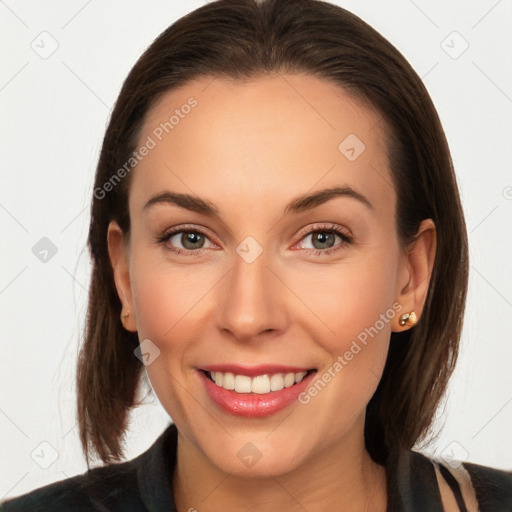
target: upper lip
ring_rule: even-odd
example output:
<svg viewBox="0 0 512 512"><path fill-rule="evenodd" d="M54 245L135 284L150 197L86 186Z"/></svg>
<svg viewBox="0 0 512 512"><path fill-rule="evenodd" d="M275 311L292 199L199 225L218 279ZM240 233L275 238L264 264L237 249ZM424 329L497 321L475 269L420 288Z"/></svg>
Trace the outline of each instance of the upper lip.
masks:
<svg viewBox="0 0 512 512"><path fill-rule="evenodd" d="M224 364L215 364L203 366L198 369L210 372L232 373L236 375L244 375L249 377L267 374L273 374L284 373L282 374L305 372L314 369L310 367L304 367L284 365L274 364L263 364L247 366L226 363Z"/></svg>

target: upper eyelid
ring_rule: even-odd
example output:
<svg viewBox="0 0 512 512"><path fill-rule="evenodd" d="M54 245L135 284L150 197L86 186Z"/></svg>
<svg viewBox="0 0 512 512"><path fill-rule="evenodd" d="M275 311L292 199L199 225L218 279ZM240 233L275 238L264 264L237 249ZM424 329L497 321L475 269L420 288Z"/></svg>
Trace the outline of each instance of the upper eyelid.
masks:
<svg viewBox="0 0 512 512"><path fill-rule="evenodd" d="M192 227L193 226L187 227L181 227L179 226L175 229L170 229L169 231L165 231L163 235L158 239L168 241L173 237L180 234L185 233L198 233L204 236L214 245L219 245L212 240L207 231L202 228ZM189 249L184 249L187 250Z"/></svg>
<svg viewBox="0 0 512 512"><path fill-rule="evenodd" d="M324 253L328 254L330 252L338 249L347 244L351 243L353 239L351 233L350 235L346 233L342 229L338 228L327 227L325 228L319 228L308 231L303 235L299 239L299 241L295 243L293 247L303 243L306 238L318 232L330 232L337 236L341 239L341 243L329 248L323 249L308 248L302 249L309 252Z"/></svg>
<svg viewBox="0 0 512 512"><path fill-rule="evenodd" d="M336 231L341 233L350 238L352 238L352 232L348 228L332 223L317 223L317 225L312 227L308 227L300 230L298 233L301 239L305 236L307 236L316 232L323 232Z"/></svg>

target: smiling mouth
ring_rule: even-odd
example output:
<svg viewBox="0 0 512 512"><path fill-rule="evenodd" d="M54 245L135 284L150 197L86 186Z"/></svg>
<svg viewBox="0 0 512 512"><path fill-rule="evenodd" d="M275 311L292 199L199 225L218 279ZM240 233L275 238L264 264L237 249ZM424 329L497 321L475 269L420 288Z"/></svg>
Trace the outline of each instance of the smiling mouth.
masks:
<svg viewBox="0 0 512 512"><path fill-rule="evenodd" d="M239 375L229 372L210 371L202 370L208 379L221 388L241 394L266 394L279 391L285 388L291 387L299 383L308 375L316 371L316 368L311 370L299 372L279 373L257 375L253 377L245 375Z"/></svg>

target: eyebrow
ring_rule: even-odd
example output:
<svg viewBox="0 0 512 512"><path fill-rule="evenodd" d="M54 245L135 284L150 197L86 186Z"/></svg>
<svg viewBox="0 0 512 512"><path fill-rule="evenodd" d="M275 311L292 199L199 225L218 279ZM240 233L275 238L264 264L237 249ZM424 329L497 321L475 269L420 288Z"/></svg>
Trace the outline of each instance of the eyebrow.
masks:
<svg viewBox="0 0 512 512"><path fill-rule="evenodd" d="M291 213L297 213L314 208L328 201L337 197L346 197L354 199L358 201L370 209L374 209L373 205L366 197L349 186L343 186L341 187L334 187L318 191L311 194L306 194L298 197L291 201L286 207L284 211L284 215Z"/></svg>
<svg viewBox="0 0 512 512"><path fill-rule="evenodd" d="M322 190L309 194L305 194L293 199L284 209L284 215L306 211L319 206L332 199L339 197L346 197L354 199L358 201L373 211L374 207L366 197L349 186L343 186L341 187L334 187ZM154 196L148 200L144 207L146 209L157 204L168 204L175 205L182 208L205 215L214 216L218 215L218 209L210 202L202 199L194 195L165 191Z"/></svg>

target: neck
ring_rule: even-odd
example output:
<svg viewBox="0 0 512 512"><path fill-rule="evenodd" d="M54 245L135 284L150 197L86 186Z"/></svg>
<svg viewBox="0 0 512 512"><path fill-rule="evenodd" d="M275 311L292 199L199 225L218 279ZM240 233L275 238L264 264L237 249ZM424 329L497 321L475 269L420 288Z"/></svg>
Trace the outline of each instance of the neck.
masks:
<svg viewBox="0 0 512 512"><path fill-rule="evenodd" d="M178 437L177 463L173 477L174 498L178 512L198 511L231 512L242 510L275 512L285 510L292 512L319 512L329 510L348 512L385 512L387 499L385 469L372 460L364 446L364 436L362 435L341 440L336 446L328 446L286 474L273 475L270 471L266 477L252 478L223 473L209 461L182 436Z"/></svg>

